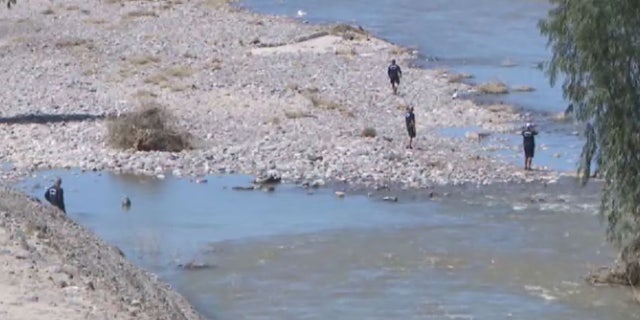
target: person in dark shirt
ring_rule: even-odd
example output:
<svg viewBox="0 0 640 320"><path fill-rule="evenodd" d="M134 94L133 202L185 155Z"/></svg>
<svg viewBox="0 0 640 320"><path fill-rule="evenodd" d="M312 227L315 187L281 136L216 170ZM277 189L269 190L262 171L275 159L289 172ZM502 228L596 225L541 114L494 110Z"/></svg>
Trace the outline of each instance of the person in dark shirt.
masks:
<svg viewBox="0 0 640 320"><path fill-rule="evenodd" d="M59 178L57 178L53 186L47 189L44 196L47 201L65 213L67 212L65 208L63 190L61 186L62 180Z"/></svg>
<svg viewBox="0 0 640 320"><path fill-rule="evenodd" d="M400 66L396 64L395 58L391 63L388 68L388 75L391 83L392 89L394 94L397 94L397 90L400 83L400 79L402 75L402 72Z"/></svg>
<svg viewBox="0 0 640 320"><path fill-rule="evenodd" d="M525 159L525 170L532 170L531 164L534 156L535 144L535 137L538 133L534 128L532 124L528 123L525 126L524 130L522 130L521 134L523 138L523 143Z"/></svg>
<svg viewBox="0 0 640 320"><path fill-rule="evenodd" d="M405 118L406 126L409 138L409 142L407 146L408 149L413 149L412 142L413 140L416 136L415 117L414 112L414 108L410 106L408 106L406 110Z"/></svg>

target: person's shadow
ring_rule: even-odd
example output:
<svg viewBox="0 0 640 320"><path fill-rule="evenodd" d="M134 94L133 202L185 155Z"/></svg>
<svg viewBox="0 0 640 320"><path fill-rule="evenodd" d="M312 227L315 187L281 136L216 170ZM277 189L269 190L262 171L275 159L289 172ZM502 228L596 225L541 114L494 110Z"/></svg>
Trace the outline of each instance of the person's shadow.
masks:
<svg viewBox="0 0 640 320"><path fill-rule="evenodd" d="M36 114L26 114L18 115L7 117L0 117L0 124L45 124L50 123L73 122L87 121L102 120L108 117L104 114L99 115L91 114L42 114L38 113Z"/></svg>

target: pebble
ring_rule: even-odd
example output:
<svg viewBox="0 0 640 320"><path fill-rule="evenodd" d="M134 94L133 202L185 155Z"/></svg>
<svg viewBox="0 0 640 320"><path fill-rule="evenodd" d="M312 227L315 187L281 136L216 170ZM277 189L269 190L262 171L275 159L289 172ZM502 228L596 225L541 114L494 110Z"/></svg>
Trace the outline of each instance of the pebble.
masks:
<svg viewBox="0 0 640 320"><path fill-rule="evenodd" d="M178 127L189 130L199 144L196 150L166 154L113 149L106 144L104 121L79 121L40 125L1 125L0 132L3 137L0 157L16 166L16 171L5 174L9 180L24 177L30 168L73 168L143 174L165 179L165 172L177 177L193 177L219 173L265 174L265 170L274 170L285 180L303 178L313 182L343 181L364 186L393 182L408 188L421 188L431 184L492 183L514 178L514 165L488 157L468 162L469 157L480 153L482 147L473 141L439 136L436 132L439 128L480 126L478 135L509 131L521 124L522 115L506 111L493 112L462 99L441 99L457 88L462 92L472 88L464 84L452 84L437 77L433 70L410 68L411 78L420 80L403 83L402 96L391 95L388 85L378 80L378 71L388 64L387 54L393 45L368 41L348 41L359 54L349 57L349 68L345 69L345 56L329 50L325 53L299 52L293 62L289 54L274 54L253 50L229 35L242 35L242 39L259 39L262 44L292 43L297 38L326 30L326 26L306 25L274 17L258 29L247 28L255 18L253 13L209 10L205 16L196 4L186 1L158 17L130 25L127 34L106 33L103 28L86 28L81 19L65 20L65 24L45 20L39 39L56 39L59 34L82 34L85 38L101 39L101 50L111 57L124 57L104 65L101 74L117 74L121 69L131 67L127 62L132 50L153 53L160 58L158 63L145 68L145 73L159 72L169 66L185 65L185 58L169 54L186 46L194 57L189 64L209 66L184 79L190 89L169 94L169 88L144 84L140 74L125 79L78 75L77 66L92 65L91 55L73 56L74 64L46 64L37 72L33 72L34 55L27 51L5 56L0 81L9 85L0 94L0 100L11 102L0 107L2 117L38 113L42 106L57 106L49 111L64 114L105 114L131 110L136 104L135 93L144 89L158 95L177 119ZM418 138L415 149L406 152L403 106L410 102L416 109ZM37 52L49 61L69 61L68 50L56 50L49 43ZM52 94L35 95L52 89L48 74L56 74L60 83L75 85ZM359 135L366 126L375 129L380 136L366 140ZM225 57L220 66L211 66L211 43L216 43L214 57ZM176 19L181 22L159 33L158 26ZM162 45L155 41L139 41L141 33L160 38ZM412 57L408 53L395 57L403 66ZM502 149L509 149L508 141L495 142ZM220 107L214 107L203 101L215 101ZM229 30L223 33L208 32L217 29ZM295 67L296 72L280 72ZM417 168L430 168L426 174Z"/></svg>

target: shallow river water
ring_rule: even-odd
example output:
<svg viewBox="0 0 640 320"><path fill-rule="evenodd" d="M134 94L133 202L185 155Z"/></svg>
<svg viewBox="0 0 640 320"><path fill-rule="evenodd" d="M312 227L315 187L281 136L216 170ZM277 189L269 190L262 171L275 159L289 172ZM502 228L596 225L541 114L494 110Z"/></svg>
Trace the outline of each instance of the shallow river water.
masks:
<svg viewBox="0 0 640 320"><path fill-rule="evenodd" d="M241 0L238 5L263 13L284 15L313 23L327 23L342 22L359 24L377 36L401 45L417 48L422 56L416 65L428 68L444 68L473 75L472 82L481 83L492 81L501 81L512 87L525 85L535 88L534 92L513 92L509 94L480 98L484 100L511 103L524 108L530 113L529 121L539 124L538 144L546 146L536 151L537 159L533 163L557 170L575 170L577 158L581 151L583 126L564 123L560 124L549 120L548 115L563 112L568 104L564 99L559 86L551 87L547 77L538 65L551 57L550 52L546 47L546 38L541 35L537 26L539 20L545 17L552 6L545 0L350 0ZM516 153L501 153L500 157L521 164L522 151L516 148ZM499 139L508 139L517 147L521 142L521 137L512 134L495 136ZM380 66L380 77L386 77L386 66ZM416 106L419 115L428 116L428 113L420 113L422 106ZM465 128L454 128L462 133L464 139ZM299 10L304 16L298 16Z"/></svg>
<svg viewBox="0 0 640 320"><path fill-rule="evenodd" d="M604 240L604 230L596 214L598 185L593 184L581 189L573 181L563 180L547 187L518 185L480 189L470 187L450 190L448 196L423 199L415 194L400 194L397 203L382 202L378 196L351 195L339 200L330 189L320 189L311 194L295 186L281 185L272 193L235 191L230 187L247 185L252 178L243 176L207 177L208 182L203 184L168 177L163 180L106 174L63 171L41 173L17 186L41 198L44 188L55 175L62 176L70 216L120 248L136 263L158 274L181 292L204 314L213 319L577 319L640 319L640 309L627 289L587 286L583 279L588 272L611 261L615 253ZM176 266L191 261L213 265L210 269L184 270ZM132 199L130 211L121 210L120 201L124 193Z"/></svg>

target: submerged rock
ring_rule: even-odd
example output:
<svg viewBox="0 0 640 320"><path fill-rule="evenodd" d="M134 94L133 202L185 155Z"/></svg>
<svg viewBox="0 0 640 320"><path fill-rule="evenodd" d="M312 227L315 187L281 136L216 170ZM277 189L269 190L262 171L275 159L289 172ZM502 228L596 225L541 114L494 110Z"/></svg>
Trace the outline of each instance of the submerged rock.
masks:
<svg viewBox="0 0 640 320"><path fill-rule="evenodd" d="M250 186L246 187L242 186L236 186L232 187L232 190L241 191L251 191L255 190L255 186Z"/></svg>
<svg viewBox="0 0 640 320"><path fill-rule="evenodd" d="M215 265L210 264L206 263L203 263L191 261L185 264L179 264L178 267L185 270L193 270L210 269L215 268Z"/></svg>
<svg viewBox="0 0 640 320"><path fill-rule="evenodd" d="M398 200L399 199L395 196L386 196L381 200L389 202L397 202Z"/></svg>
<svg viewBox="0 0 640 320"><path fill-rule="evenodd" d="M269 186L263 186L261 189L262 191L267 192L274 192L275 190L275 186L271 185L267 185Z"/></svg>

